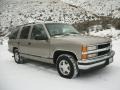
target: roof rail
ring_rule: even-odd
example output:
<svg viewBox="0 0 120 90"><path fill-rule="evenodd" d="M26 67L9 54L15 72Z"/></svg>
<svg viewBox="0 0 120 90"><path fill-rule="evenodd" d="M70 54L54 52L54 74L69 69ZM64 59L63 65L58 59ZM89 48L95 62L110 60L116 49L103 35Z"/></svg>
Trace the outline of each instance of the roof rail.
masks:
<svg viewBox="0 0 120 90"><path fill-rule="evenodd" d="M23 24L23 27L25 25L32 24L43 23L45 23L45 21L37 21L35 22L34 22Z"/></svg>
<svg viewBox="0 0 120 90"><path fill-rule="evenodd" d="M33 22L31 23L22 24L24 25L22 26L30 24L35 24L35 22Z"/></svg>
<svg viewBox="0 0 120 90"><path fill-rule="evenodd" d="M44 23L66 23L63 21L57 21L59 22L51 21L34 21L36 22L32 22L24 24L13 26L9 28L13 28L23 26L31 24L35 24Z"/></svg>
<svg viewBox="0 0 120 90"><path fill-rule="evenodd" d="M32 23L28 23L19 25L13 26L14 27L24 26L30 24L34 24L39 23L41 22L30 22Z"/></svg>

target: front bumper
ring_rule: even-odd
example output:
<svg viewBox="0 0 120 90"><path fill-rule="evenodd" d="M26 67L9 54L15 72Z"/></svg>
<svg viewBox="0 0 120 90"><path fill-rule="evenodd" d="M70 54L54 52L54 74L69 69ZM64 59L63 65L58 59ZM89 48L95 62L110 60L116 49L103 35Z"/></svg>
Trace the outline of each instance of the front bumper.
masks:
<svg viewBox="0 0 120 90"><path fill-rule="evenodd" d="M115 53L114 51L111 51L109 54L104 56L93 59L86 60L84 61L80 60L77 62L78 66L79 69L84 70L90 69L101 65L107 65L113 62L113 57Z"/></svg>

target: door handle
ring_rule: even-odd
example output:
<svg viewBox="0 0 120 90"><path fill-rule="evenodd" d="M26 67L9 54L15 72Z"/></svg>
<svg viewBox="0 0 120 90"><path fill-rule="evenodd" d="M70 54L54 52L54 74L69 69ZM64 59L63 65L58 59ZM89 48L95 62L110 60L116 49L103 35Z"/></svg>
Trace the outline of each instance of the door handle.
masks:
<svg viewBox="0 0 120 90"><path fill-rule="evenodd" d="M31 45L31 42L28 42L28 45Z"/></svg>

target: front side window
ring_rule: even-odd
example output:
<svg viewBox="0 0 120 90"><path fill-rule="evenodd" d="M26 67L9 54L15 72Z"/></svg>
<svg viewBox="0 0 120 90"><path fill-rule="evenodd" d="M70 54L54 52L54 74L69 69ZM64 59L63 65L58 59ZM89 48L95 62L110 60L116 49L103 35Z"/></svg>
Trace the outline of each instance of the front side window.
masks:
<svg viewBox="0 0 120 90"><path fill-rule="evenodd" d="M29 32L30 30L30 26L27 26L23 27L23 28L21 32L20 39L27 39L28 37Z"/></svg>
<svg viewBox="0 0 120 90"><path fill-rule="evenodd" d="M35 25L34 24L31 35L31 39L37 40L41 40L46 37L47 37L46 33L44 29L43 25L39 24Z"/></svg>
<svg viewBox="0 0 120 90"><path fill-rule="evenodd" d="M72 25L59 23L47 23L49 24L45 24L48 31L50 35L50 36L63 35L75 34L79 34L79 33Z"/></svg>

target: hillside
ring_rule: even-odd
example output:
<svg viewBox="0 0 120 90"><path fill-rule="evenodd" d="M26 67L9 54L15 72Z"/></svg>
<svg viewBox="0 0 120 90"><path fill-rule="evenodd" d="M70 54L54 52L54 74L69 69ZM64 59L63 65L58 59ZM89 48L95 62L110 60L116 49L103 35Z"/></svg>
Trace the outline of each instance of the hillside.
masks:
<svg viewBox="0 0 120 90"><path fill-rule="evenodd" d="M3 36L7 34L8 32L9 27L19 25L28 23L32 22L47 21L61 22L70 23L72 24L77 22L78 23L83 23L86 21L90 21L94 22L95 20L99 20L100 17L98 16L111 16L117 18L119 18L120 16L120 1L118 0L0 0L0 35L2 34ZM112 23L115 23L116 24L116 20ZM113 26L119 26L118 24L116 25ZM82 26L85 27L85 25ZM103 20L105 20L104 18ZM117 21L119 21L118 19ZM80 27L81 29L81 26Z"/></svg>
<svg viewBox="0 0 120 90"><path fill-rule="evenodd" d="M108 16L106 15L111 16L116 18L117 16L117 18L120 17L120 0L61 0L67 3L73 4L74 5L79 6L83 8L88 11L97 15L104 16Z"/></svg>
<svg viewBox="0 0 120 90"><path fill-rule="evenodd" d="M18 25L30 22L37 21L52 21L56 22L60 21L68 23L73 23L79 21L83 22L83 21L88 19L92 20L96 19L94 15L91 14L84 10L85 9L74 7L73 5L67 4L61 1L55 0L24 0L11 0L13 1L7 0L3 0L1 1L0 18L0 26L3 27L7 27L11 26Z"/></svg>

